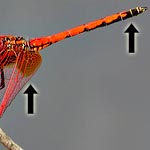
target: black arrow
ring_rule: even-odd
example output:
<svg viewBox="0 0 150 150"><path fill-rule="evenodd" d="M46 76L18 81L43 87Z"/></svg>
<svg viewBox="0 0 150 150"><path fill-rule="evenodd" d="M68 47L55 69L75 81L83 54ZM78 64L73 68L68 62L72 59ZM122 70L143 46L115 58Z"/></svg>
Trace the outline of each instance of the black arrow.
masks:
<svg viewBox="0 0 150 150"><path fill-rule="evenodd" d="M34 112L34 101L33 94L38 94L36 90L34 89L32 85L28 85L30 86L25 90L24 94L28 94L28 114L33 114Z"/></svg>
<svg viewBox="0 0 150 150"><path fill-rule="evenodd" d="M135 45L134 41L135 43L134 39L134 35L135 33L139 33L139 31L135 28L133 24L130 24L126 31L125 32L125 33L129 33L129 53L135 53L134 47Z"/></svg>

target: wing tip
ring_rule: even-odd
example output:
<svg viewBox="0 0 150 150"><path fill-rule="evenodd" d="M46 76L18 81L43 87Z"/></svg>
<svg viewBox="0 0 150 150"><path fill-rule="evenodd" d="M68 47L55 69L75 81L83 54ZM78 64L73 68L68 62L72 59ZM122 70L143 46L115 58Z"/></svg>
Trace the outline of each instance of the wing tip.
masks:
<svg viewBox="0 0 150 150"><path fill-rule="evenodd" d="M0 117L1 119L5 110L3 106L4 105L0 105Z"/></svg>

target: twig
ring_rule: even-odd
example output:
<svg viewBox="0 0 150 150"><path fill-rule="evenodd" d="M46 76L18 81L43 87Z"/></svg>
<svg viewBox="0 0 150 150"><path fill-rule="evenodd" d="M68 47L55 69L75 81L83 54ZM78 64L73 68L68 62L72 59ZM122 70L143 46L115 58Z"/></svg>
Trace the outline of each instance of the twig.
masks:
<svg viewBox="0 0 150 150"><path fill-rule="evenodd" d="M0 143L4 145L7 149L5 150L23 150L20 146L15 143L10 137L6 135L2 129L0 127Z"/></svg>

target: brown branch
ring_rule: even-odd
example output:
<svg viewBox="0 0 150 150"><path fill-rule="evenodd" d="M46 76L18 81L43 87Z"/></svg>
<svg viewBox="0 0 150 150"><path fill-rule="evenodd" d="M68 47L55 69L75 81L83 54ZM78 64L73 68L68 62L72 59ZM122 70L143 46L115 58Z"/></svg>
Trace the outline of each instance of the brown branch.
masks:
<svg viewBox="0 0 150 150"><path fill-rule="evenodd" d="M0 143L4 145L7 149L5 150L23 150L20 146L15 143L10 137L6 135L2 129L0 127Z"/></svg>

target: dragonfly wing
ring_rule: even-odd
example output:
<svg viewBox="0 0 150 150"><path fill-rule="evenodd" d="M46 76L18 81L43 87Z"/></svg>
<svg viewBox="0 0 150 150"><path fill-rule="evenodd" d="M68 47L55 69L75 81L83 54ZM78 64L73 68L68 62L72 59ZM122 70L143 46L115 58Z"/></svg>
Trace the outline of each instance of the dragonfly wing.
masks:
<svg viewBox="0 0 150 150"><path fill-rule="evenodd" d="M30 79L37 70L39 67L42 61L42 57L41 56L38 52L30 51L22 51L18 56L15 64L12 70L11 71L11 76L8 82L8 83L4 83L6 84L5 91L2 101L0 105L0 115L1 117L8 106L9 106L12 101L18 93L23 87ZM7 80L5 81L7 82Z"/></svg>
<svg viewBox="0 0 150 150"><path fill-rule="evenodd" d="M2 101L4 94L7 88L7 86L11 77L13 71L14 65L15 64L11 65L11 67L7 67L3 68L4 74L4 87L0 89L0 101ZM0 76L0 81L1 83L0 84L2 85L2 76Z"/></svg>

